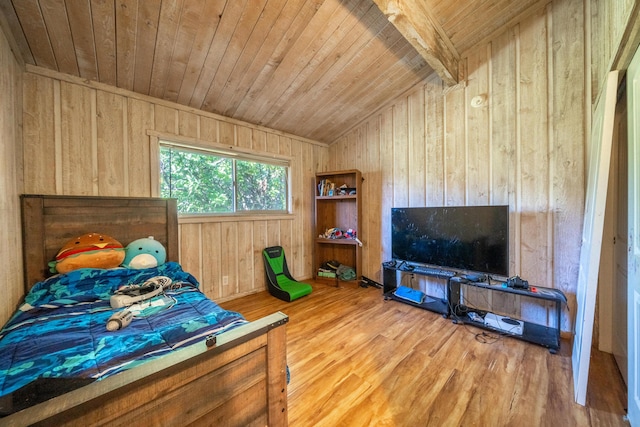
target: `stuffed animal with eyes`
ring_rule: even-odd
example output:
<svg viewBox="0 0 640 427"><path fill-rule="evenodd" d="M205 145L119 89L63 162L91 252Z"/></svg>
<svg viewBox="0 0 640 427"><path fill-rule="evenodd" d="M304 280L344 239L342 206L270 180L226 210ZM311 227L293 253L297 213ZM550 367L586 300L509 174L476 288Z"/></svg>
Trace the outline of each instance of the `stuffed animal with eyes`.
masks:
<svg viewBox="0 0 640 427"><path fill-rule="evenodd" d="M166 259L166 251L163 245L150 236L151 237L138 239L131 242L126 246L124 260L121 265L124 267L134 269L142 269L156 267L165 263Z"/></svg>
<svg viewBox="0 0 640 427"><path fill-rule="evenodd" d="M51 273L65 273L82 268L100 268L104 269L115 268L121 264L125 257L125 250L122 244L114 238L105 234L97 233L88 233L70 240L61 248L56 256L55 260L49 263Z"/></svg>

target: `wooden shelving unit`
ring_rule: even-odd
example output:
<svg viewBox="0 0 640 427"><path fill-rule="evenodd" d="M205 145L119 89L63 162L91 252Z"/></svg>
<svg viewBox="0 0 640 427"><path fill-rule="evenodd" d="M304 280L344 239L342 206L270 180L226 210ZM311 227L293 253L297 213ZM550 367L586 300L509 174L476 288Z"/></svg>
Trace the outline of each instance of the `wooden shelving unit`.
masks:
<svg viewBox="0 0 640 427"><path fill-rule="evenodd" d="M356 281L361 277L362 259L360 243L354 239L342 238L331 239L322 237L328 229L337 228L344 232L350 229L359 232L362 208L361 191L363 178L360 171L354 169L350 170L318 173L315 179L315 210L314 269L317 280L338 283L338 279L323 277L318 275L319 268L325 261L334 260L351 267L356 271ZM321 182L330 182L334 184L333 195L329 195L329 191L321 192ZM347 190L341 191L339 188L345 184Z"/></svg>

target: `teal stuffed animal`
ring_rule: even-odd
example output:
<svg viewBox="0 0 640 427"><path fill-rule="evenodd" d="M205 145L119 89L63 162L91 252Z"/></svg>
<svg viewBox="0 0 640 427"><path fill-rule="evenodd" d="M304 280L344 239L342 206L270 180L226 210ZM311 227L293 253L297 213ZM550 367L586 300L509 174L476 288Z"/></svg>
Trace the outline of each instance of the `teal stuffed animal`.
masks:
<svg viewBox="0 0 640 427"><path fill-rule="evenodd" d="M163 245L151 236L150 237L138 239L131 242L125 247L125 257L122 266L127 268L136 269L142 269L156 267L165 263L166 259L166 251Z"/></svg>

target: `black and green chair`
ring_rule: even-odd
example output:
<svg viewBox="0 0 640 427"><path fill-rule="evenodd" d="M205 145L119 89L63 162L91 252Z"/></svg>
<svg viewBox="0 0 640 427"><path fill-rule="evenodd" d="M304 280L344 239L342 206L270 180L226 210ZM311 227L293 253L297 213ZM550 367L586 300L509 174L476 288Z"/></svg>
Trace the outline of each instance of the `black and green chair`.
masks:
<svg viewBox="0 0 640 427"><path fill-rule="evenodd" d="M264 249L262 253L264 262L268 288L271 295L285 301L290 302L311 293L312 289L311 285L299 282L292 277L288 269L284 251L281 246L273 246Z"/></svg>

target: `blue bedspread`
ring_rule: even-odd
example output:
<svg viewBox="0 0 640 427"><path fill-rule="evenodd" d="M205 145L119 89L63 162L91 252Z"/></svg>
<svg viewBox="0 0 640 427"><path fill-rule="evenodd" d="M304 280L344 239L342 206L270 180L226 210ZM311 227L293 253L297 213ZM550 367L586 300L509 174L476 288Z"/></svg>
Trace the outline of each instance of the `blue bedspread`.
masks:
<svg viewBox="0 0 640 427"><path fill-rule="evenodd" d="M0 332L0 396L11 393L37 379L48 378L88 378L101 379L205 338L247 322L240 314L224 310L200 292L198 282L191 274L184 272L178 263L170 262L159 267L141 270L123 269L82 269L50 278L35 285L25 298L24 303ZM108 299L121 285L140 284L153 276L168 276L177 289L166 290L134 318L130 325L120 330L111 332L106 330L106 323L110 316L121 309L112 310Z"/></svg>

